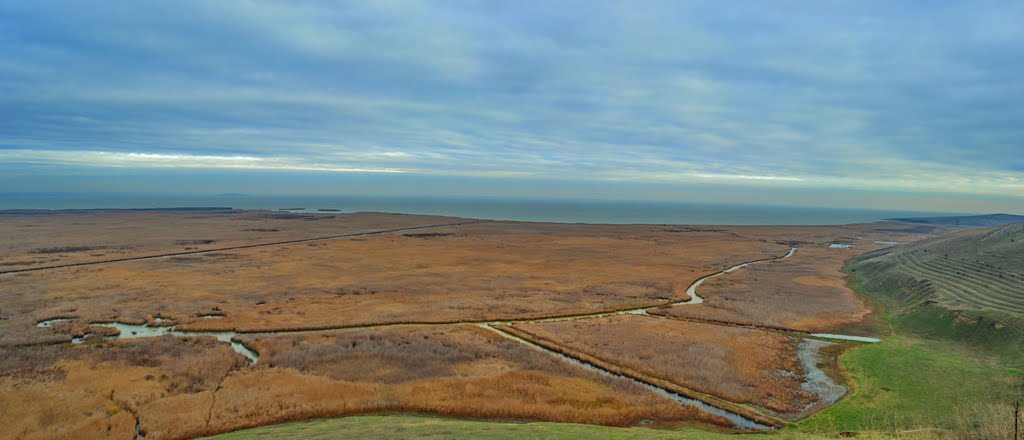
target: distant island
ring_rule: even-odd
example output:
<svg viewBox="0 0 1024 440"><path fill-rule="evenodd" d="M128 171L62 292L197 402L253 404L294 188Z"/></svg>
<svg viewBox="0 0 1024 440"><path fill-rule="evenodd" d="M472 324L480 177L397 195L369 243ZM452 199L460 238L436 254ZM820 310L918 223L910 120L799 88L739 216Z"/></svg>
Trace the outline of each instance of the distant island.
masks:
<svg viewBox="0 0 1024 440"><path fill-rule="evenodd" d="M944 225L950 225L980 227L1000 226L1013 223L1024 222L1024 216L1001 213L997 214L990 214L966 216L950 216L928 217L904 218L891 218L886 220L914 223Z"/></svg>

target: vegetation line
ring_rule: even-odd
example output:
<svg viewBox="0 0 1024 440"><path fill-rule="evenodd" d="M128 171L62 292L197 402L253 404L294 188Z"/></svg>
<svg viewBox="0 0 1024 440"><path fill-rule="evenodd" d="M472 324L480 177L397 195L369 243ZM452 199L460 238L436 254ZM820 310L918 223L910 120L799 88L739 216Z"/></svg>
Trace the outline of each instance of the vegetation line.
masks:
<svg viewBox="0 0 1024 440"><path fill-rule="evenodd" d="M458 226L485 222L487 220L474 220L464 222L418 226L365 232L342 234L284 241L234 246L212 249L161 254L86 262L55 265L30 268L0 271L1 275L76 267L145 260L191 255L195 255L234 250L268 247L356 237L397 232L441 227Z"/></svg>

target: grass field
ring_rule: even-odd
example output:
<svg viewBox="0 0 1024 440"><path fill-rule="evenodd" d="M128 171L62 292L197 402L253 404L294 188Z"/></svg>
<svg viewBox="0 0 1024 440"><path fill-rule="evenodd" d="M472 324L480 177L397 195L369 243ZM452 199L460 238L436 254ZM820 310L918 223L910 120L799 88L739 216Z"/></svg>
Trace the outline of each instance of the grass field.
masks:
<svg viewBox="0 0 1024 440"><path fill-rule="evenodd" d="M802 422L793 429L802 432L833 434L846 431L895 431L934 428L980 433L994 424L1004 423L991 410L1005 405L1005 428L1009 428L1010 418L1009 405L1016 393L1015 387L1022 376L1008 369L998 358L982 354L958 343L900 335L878 344L864 345L851 350L842 359L844 367L855 380L857 390L854 395Z"/></svg>
<svg viewBox="0 0 1024 440"><path fill-rule="evenodd" d="M781 437L756 434L735 435L703 431L693 428L670 430L643 428L612 428L599 426L558 423L517 423L459 420L425 416L397 415L353 417L284 424L258 428L211 437L216 440L336 440L357 438L418 439L439 439L464 438L500 440L547 439L652 439L657 440L680 439L775 439ZM812 436L795 433L788 433L782 437L795 438L812 438Z"/></svg>

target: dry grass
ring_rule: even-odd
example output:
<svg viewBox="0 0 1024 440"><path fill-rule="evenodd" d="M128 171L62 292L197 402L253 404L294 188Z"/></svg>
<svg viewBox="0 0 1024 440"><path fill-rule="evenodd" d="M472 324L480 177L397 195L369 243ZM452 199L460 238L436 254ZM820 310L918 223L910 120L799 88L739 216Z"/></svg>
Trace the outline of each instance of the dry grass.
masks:
<svg viewBox="0 0 1024 440"><path fill-rule="evenodd" d="M382 323L433 322L539 317L645 306L686 298L685 287L700 275L743 261L779 255L786 251L783 245L712 232L673 233L651 226L604 226L487 223L430 230L439 233L458 231L458 235L417 238L395 234L214 253L184 257L72 268L0 277L0 312L10 319L0 321L0 344L44 340L53 336L52 330L33 328L32 321L55 316L73 316L85 321L147 321L156 315L174 319L186 329L235 329L245 331L324 328ZM195 316L217 312L223 319L200 319Z"/></svg>
<svg viewBox="0 0 1024 440"><path fill-rule="evenodd" d="M518 329L608 362L703 393L721 397L732 402L753 404L782 415L796 415L816 400L815 396L802 390L798 378L804 373L795 354L798 340L773 332L629 315L621 315L597 319L517 325Z"/></svg>
<svg viewBox="0 0 1024 440"><path fill-rule="evenodd" d="M661 308L651 311L656 314L699 320L727 322L812 332L823 332L862 322L871 310L846 284L846 275L841 271L845 262L861 250L832 249L816 244L802 247L791 258L751 266L724 276L711 279L698 288L699 295L705 299L703 304ZM866 246L870 250L878 245Z"/></svg>
<svg viewBox="0 0 1024 440"><path fill-rule="evenodd" d="M700 421L724 423L624 380L596 374L473 326L453 326L442 330L423 327L401 327L320 334L250 336L248 342L263 353L263 362L254 368L243 368L245 359L211 338L182 338L166 337L99 344L59 345L6 349L0 361L0 425L15 438L97 438L131 438L136 414L148 439L179 439L292 420L381 412L429 412L452 416L555 421L627 426L644 421Z"/></svg>
<svg viewBox="0 0 1024 440"><path fill-rule="evenodd" d="M328 215L283 213L267 211L126 211L81 210L77 211L32 212L19 214L12 211L0 211L0 237L6 237L0 244L0 271L73 263L134 257L154 254L211 249L268 242L282 241L373 230L452 222L457 219L443 217L365 213Z"/></svg>
<svg viewBox="0 0 1024 440"><path fill-rule="evenodd" d="M220 381L231 371L245 365L246 360L226 346L209 338L185 338L164 337L105 344L57 345L0 349L0 426L4 426L0 438L133 438L136 414L145 422L173 415L149 413L150 404L159 401L188 400L198 402L209 399ZM205 421L202 412L203 406L196 406L176 416L189 422L179 421L176 431L187 432L189 427Z"/></svg>
<svg viewBox="0 0 1024 440"><path fill-rule="evenodd" d="M426 411L453 416L566 421L612 425L628 425L644 420L692 420L702 418L695 411L626 381L599 375L473 326L458 326L441 329L416 326L302 335L251 336L253 346L266 356L260 374L300 375L303 379L330 387L349 386L373 386L375 398L362 402L348 401L344 413L376 411ZM237 423L234 413L245 409L228 405L222 414L227 423ZM226 381L223 395L249 392L248 387L238 388ZM340 411L337 407L324 402L321 411ZM272 392L289 392L277 382ZM322 398L306 396L304 401L316 401Z"/></svg>

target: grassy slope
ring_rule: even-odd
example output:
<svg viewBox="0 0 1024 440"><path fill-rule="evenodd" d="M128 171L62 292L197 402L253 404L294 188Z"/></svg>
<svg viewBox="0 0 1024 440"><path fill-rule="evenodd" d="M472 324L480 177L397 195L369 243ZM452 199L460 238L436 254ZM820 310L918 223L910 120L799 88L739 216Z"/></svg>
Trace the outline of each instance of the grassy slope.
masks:
<svg viewBox="0 0 1024 440"><path fill-rule="evenodd" d="M969 230L903 246L868 253L855 258L847 268L854 288L881 310L881 323L896 333L937 341L957 341L982 358L996 356L1009 367L1024 371L1024 314L1017 310L1014 302L1000 308L998 304L984 307L949 300L953 294L975 296L993 295L998 292L1015 301L1024 301L1024 223L997 228ZM931 271L908 272L903 264L907 255L932 261ZM989 285L971 284L970 280L982 277L998 281ZM968 265L985 268L985 275L966 269Z"/></svg>
<svg viewBox="0 0 1024 440"><path fill-rule="evenodd" d="M882 343L854 348L843 357L843 365L856 380L856 394L794 427L797 431L832 434L844 431L894 431L923 428L960 429L974 423L986 423L989 409L1010 402L1018 375L1007 370L998 360L990 356L983 356L959 343L930 340L901 334Z"/></svg>
<svg viewBox="0 0 1024 440"><path fill-rule="evenodd" d="M881 304L889 313L889 323L901 331L929 338L957 340L1012 358L1021 363L1021 348L1024 344L1024 252L1024 223L997 228L970 230L910 244L868 253L854 259L848 269L862 293Z"/></svg>
<svg viewBox="0 0 1024 440"><path fill-rule="evenodd" d="M1024 376L1024 335L1017 324L1022 321L1021 315L998 310L949 310L930 301L928 295L949 286L921 290L919 281L904 276L897 265L877 253L857 257L848 268L854 289L872 303L878 312L873 323L890 334L882 343L853 348L843 358L843 366L855 378L857 394L801 423L792 429L808 432L834 432L867 430L894 431L919 428L948 428L959 432L988 429L983 425L1004 424L992 412L1008 411L1008 404L1021 393L1018 387ZM959 234L972 239L969 245L976 254L1000 255L989 248L976 252L978 230ZM958 237L946 236L937 241L948 248ZM996 322L1010 324L999 327Z"/></svg>

